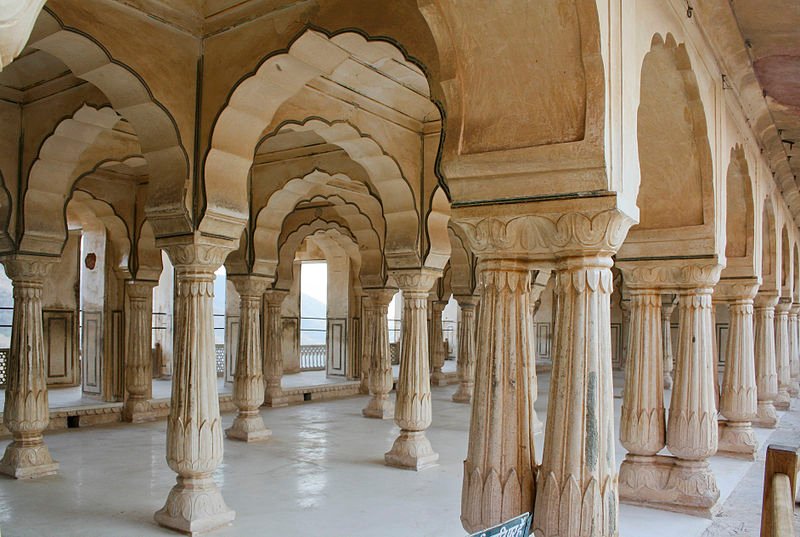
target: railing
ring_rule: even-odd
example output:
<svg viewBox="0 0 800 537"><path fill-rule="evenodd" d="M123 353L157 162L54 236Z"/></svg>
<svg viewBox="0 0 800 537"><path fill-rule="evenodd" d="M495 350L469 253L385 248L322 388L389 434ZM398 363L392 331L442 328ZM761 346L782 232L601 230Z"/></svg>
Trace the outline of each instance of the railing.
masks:
<svg viewBox="0 0 800 537"><path fill-rule="evenodd" d="M301 371L311 371L324 370L326 366L327 350L326 345L300 345L300 367Z"/></svg>
<svg viewBox="0 0 800 537"><path fill-rule="evenodd" d="M794 537L794 513L795 487L797 473L800 468L797 449L778 445L769 445L767 451L763 492L762 514L761 525L761 537Z"/></svg>
<svg viewBox="0 0 800 537"><path fill-rule="evenodd" d="M225 350L225 344L215 344L215 351L216 371L218 377L223 377L225 370L225 357L226 359Z"/></svg>
<svg viewBox="0 0 800 537"><path fill-rule="evenodd" d="M9 352L9 348L0 348L0 386L4 387L6 385L7 377L7 364Z"/></svg>

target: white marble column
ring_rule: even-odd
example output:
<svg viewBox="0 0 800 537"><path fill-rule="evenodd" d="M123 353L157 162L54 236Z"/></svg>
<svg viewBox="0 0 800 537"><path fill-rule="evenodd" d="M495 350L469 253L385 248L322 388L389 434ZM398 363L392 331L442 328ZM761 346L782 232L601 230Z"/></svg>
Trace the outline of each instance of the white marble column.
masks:
<svg viewBox="0 0 800 537"><path fill-rule="evenodd" d="M477 359L468 452L464 467L461 519L463 527L470 533L490 527L532 509L536 483L536 467L532 408L533 404L529 368L534 364L529 358L529 298L531 277L529 264L512 260L481 260L477 266L481 283L481 305L478 326Z"/></svg>
<svg viewBox="0 0 800 537"><path fill-rule="evenodd" d="M664 389L671 390L673 385L673 381L674 357L672 347L671 318L676 305L676 301L674 295L666 295L662 300L661 320L662 324L663 363L663 375Z"/></svg>
<svg viewBox="0 0 800 537"><path fill-rule="evenodd" d="M271 431L267 429L259 412L259 408L264 401L265 383L263 372L261 342L262 338L260 313L263 295L269 283L267 278L255 275L234 275L227 278L233 283L240 298L240 320L233 388L233 401L238 409L238 413L231 426L226 431L226 436L230 439L251 442L269 439Z"/></svg>
<svg viewBox="0 0 800 537"><path fill-rule="evenodd" d="M444 345L442 325L442 313L448 302L438 300L434 300L431 304L431 325L430 340L432 371L431 376L431 384L435 386L443 386L447 384L443 368L446 356Z"/></svg>
<svg viewBox="0 0 800 537"><path fill-rule="evenodd" d="M778 393L774 403L776 409L781 410L788 410L790 406L790 396L789 391L791 384L791 379L789 337L789 325L788 320L791 303L790 299L781 298L778 303L775 309L775 343L776 365L778 380Z"/></svg>
<svg viewBox="0 0 800 537"><path fill-rule="evenodd" d="M753 424L760 427L775 428L778 420L774 402L778 394L778 381L775 354L774 310L778 299L776 295L759 292L756 297L754 310L755 318L755 354L757 397L757 417L753 420Z"/></svg>
<svg viewBox="0 0 800 537"><path fill-rule="evenodd" d="M151 356L152 334L153 289L158 282L152 281L129 280L124 284L127 297L125 317L125 389L127 393L123 408L122 416L125 421L137 423L155 420L156 416L153 411L149 397L152 386L152 360Z"/></svg>
<svg viewBox="0 0 800 537"><path fill-rule="evenodd" d="M628 451L620 468L619 485L620 500L635 503L647 502L651 489L648 485L650 480L654 479L654 467L660 461L655 457L665 445L666 434L663 392L663 379L662 308L660 290L653 288L631 288L629 341L620 426L620 441ZM626 271L625 279L631 279Z"/></svg>
<svg viewBox="0 0 800 537"><path fill-rule="evenodd" d="M791 377L790 394L793 398L800 396L800 303L792 303L789 315L790 353L790 367Z"/></svg>
<svg viewBox="0 0 800 537"><path fill-rule="evenodd" d="M3 415L3 423L13 436L13 440L7 447L0 463L0 473L16 478L37 478L57 473L59 465L52 458L48 448L43 439L43 433L49 422L49 410L46 380L46 363L42 319L42 296L43 282L57 258L47 258L20 255L1 259L6 273L12 282L14 302L11 339L7 365L7 377Z"/></svg>
<svg viewBox="0 0 800 537"><path fill-rule="evenodd" d="M155 514L155 520L161 525L187 533L208 531L230 523L235 517L235 512L228 508L212 477L223 458L223 438L217 389L213 319L214 273L224 260L230 250L218 244L194 244L164 245L174 266L176 279L174 364L170 413L167 419L167 461L170 468L178 474L177 483L170 492L164 507Z"/></svg>
<svg viewBox="0 0 800 537"><path fill-rule="evenodd" d="M395 421L401 430L390 451L385 454L385 461L387 465L410 470L419 470L435 465L440 455L434 451L425 433L432 420L428 332L427 327L427 304L429 291L437 279L442 274L438 271L427 269L394 270L393 276L403 293L403 316L400 367L396 398Z"/></svg>
<svg viewBox="0 0 800 537"><path fill-rule="evenodd" d="M282 329L281 306L289 292L285 290L271 289L265 292L264 299L266 306L266 318L264 323L266 331L263 369L265 380L265 392L264 405L271 407L282 407L288 405L288 400L282 389L283 364L282 343Z"/></svg>
<svg viewBox="0 0 800 537"><path fill-rule="evenodd" d="M389 395L393 386L393 373L389 343L388 322L387 318L389 305L396 291L395 289L372 289L366 290L367 298L367 313L370 317L368 328L371 333L367 339L368 347L362 350L370 359L368 372L370 400L366 407L362 410L362 414L369 418L386 419L394 417L394 406Z"/></svg>
<svg viewBox="0 0 800 537"><path fill-rule="evenodd" d="M453 402L470 404L473 396L475 380L476 354L476 307L479 301L479 297L468 295L459 295L455 297L459 305L461 316L458 332L457 366L459 381L459 387L452 397Z"/></svg>
<svg viewBox="0 0 800 537"><path fill-rule="evenodd" d="M607 537L618 535L617 518L618 504L611 359L610 302L613 278L610 269L612 262L610 254L600 254L589 257L567 257L556 266L556 320L550 393L542 463L538 474L536 500L533 527L538 537L556 537L580 535Z"/></svg>
<svg viewBox="0 0 800 537"><path fill-rule="evenodd" d="M713 353L714 335L712 309L712 291L719 277L719 270L700 270L687 273L691 287L681 289L679 299L679 339L667 433L667 448L677 459L669 478L683 494L681 503L684 511L696 510L700 514L707 515L719 499L719 490L707 460L716 453L718 445L717 409L715 401L716 386L716 360Z"/></svg>
<svg viewBox="0 0 800 537"><path fill-rule="evenodd" d="M359 394L370 394L370 373L373 361L372 352L374 351L375 325L375 312L368 295L365 295L362 300L363 306L363 316L362 320L363 338L361 349L359 380Z"/></svg>
<svg viewBox="0 0 800 537"><path fill-rule="evenodd" d="M755 347L753 323L753 299L757 290L756 286L741 286L737 296L729 302L730 319L725 367L720 400L720 412L728 421L720 422L719 437L719 453L739 456L754 460L757 448L757 443L750 421L756 417L757 405L757 398L754 351Z"/></svg>

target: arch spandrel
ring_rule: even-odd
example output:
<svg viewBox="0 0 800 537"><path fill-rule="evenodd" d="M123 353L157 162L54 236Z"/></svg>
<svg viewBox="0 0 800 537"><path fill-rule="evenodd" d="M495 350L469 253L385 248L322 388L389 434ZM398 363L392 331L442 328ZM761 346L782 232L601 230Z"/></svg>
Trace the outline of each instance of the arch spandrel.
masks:
<svg viewBox="0 0 800 537"><path fill-rule="evenodd" d="M697 81L684 45L677 44L670 33L664 38L657 33L652 40L650 51L644 57L641 68L640 100L637 115L638 158L640 169L640 182L637 199L640 217L639 223L631 228L618 254L618 259L662 258L667 251L671 257L683 257L712 256L721 262L725 259L718 236L716 221L720 213L715 206L713 182L713 166L703 103L700 97Z"/></svg>

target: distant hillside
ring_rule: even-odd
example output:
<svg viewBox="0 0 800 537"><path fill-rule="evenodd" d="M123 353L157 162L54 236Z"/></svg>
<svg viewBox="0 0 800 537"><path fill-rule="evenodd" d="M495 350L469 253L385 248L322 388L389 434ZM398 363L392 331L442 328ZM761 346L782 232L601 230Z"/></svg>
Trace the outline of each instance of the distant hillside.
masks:
<svg viewBox="0 0 800 537"><path fill-rule="evenodd" d="M301 345L321 345L326 343L325 332L309 331L307 329L322 330L326 330L326 321L309 319L313 318L326 319L327 309L326 304L307 294L301 294L300 300L302 321L301 322Z"/></svg>

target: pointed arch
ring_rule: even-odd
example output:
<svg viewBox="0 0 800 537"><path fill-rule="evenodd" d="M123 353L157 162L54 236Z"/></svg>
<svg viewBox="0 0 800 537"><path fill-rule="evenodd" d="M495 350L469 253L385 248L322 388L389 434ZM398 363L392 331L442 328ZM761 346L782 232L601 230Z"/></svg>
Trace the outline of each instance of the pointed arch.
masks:
<svg viewBox="0 0 800 537"><path fill-rule="evenodd" d="M83 190L75 190L68 201L66 210L68 217L76 219L83 225L94 220L99 221L107 231L111 254L109 257L115 270L124 274L130 275L132 271L130 265L131 255L131 238L130 231L124 221L110 204L94 197L91 193Z"/></svg>

